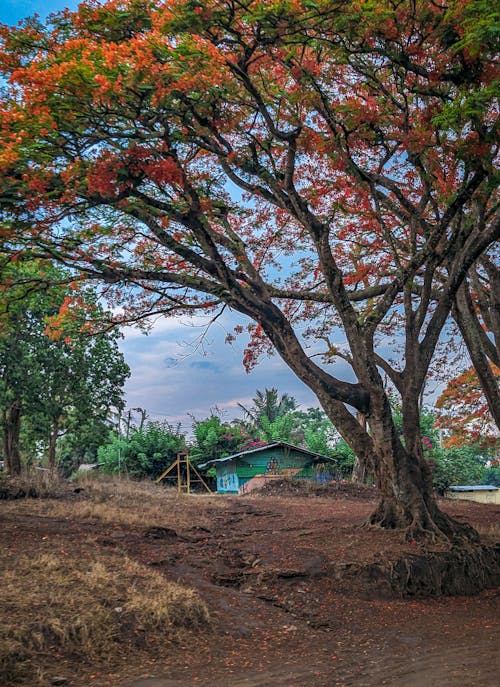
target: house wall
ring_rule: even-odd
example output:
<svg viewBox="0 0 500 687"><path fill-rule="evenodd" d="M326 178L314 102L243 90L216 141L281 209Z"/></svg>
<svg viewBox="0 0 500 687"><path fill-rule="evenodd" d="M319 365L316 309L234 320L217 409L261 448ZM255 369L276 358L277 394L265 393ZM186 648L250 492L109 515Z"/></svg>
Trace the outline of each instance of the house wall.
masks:
<svg viewBox="0 0 500 687"><path fill-rule="evenodd" d="M216 465L217 485L217 492L222 493L238 493L239 485L239 481L235 469L235 464L233 461Z"/></svg>
<svg viewBox="0 0 500 687"><path fill-rule="evenodd" d="M458 492L447 490L446 493L446 497L451 499L470 500L481 503L494 504L500 504L500 489L488 491L484 490L474 491L462 491Z"/></svg>
<svg viewBox="0 0 500 687"><path fill-rule="evenodd" d="M252 490L263 486L268 480L283 477L312 478L314 474L312 467L312 457L295 450L282 447L275 447L243 456L235 462L235 470L239 484L238 493L247 493Z"/></svg>
<svg viewBox="0 0 500 687"><path fill-rule="evenodd" d="M246 455L231 461L216 464L217 484L217 492L222 493L247 493L251 490L262 487L268 480L286 477L292 477L300 479L311 479L315 476L312 457L299 451L282 447L274 447Z"/></svg>

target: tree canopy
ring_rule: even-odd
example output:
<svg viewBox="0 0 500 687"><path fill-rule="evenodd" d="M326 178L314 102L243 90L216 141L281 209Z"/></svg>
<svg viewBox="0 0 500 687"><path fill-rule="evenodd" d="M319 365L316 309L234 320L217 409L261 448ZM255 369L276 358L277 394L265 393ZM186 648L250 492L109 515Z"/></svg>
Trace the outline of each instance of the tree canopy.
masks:
<svg viewBox="0 0 500 687"><path fill-rule="evenodd" d="M210 312L228 306L250 318L251 341L243 362L250 368L260 352L272 347L313 391L345 440L373 472L382 498L370 521L388 527L408 526L408 535L461 536L465 530L439 511L431 495L431 475L422 450L418 400L437 343L468 271L489 252L500 231L496 194L497 131L494 12L485 0L453 0L445 6L421 1L362 0L351 3L316 0L216 0L212 2L127 0L82 3L77 12L62 12L44 26L34 19L2 32L2 70L8 82L1 103L2 236L5 250L18 255L48 255L70 265L82 276L104 282L106 296L122 305L122 319L133 320L151 313ZM404 442L394 424L382 375L387 375L401 396ZM397 365L386 355L388 335L401 337L404 353ZM352 414L353 407L368 418L369 431ZM350 367L347 377L337 373L341 363Z"/></svg>
<svg viewBox="0 0 500 687"><path fill-rule="evenodd" d="M477 443L485 447L499 446L499 439L498 430L495 426L484 391L474 367L470 367L452 379L436 401L436 407L439 413L437 423L449 433L444 443L450 447ZM498 387L500 380L500 369L491 364L491 373L495 383Z"/></svg>

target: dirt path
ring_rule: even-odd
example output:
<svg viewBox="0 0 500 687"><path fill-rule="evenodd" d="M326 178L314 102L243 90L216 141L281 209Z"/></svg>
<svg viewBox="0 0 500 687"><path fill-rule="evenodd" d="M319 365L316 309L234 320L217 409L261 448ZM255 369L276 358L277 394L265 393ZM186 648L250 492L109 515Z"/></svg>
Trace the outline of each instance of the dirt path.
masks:
<svg viewBox="0 0 500 687"><path fill-rule="evenodd" d="M376 687L383 685L390 687L496 687L500 665L498 655L498 597L490 592L479 597L450 603L432 602L417 602L406 617L404 604L397 604L388 609L379 609L370 622L369 608L361 627L356 623L343 635L314 631L298 631L286 641L276 636L258 655L257 634L252 642L238 642L235 660L213 660L206 666L202 660L189 662L188 675L179 675L178 668L172 667L170 677L125 681L126 687L181 687L200 684L225 687ZM374 637L366 637L367 623Z"/></svg>
<svg viewBox="0 0 500 687"><path fill-rule="evenodd" d="M212 622L209 632L183 632L177 639L156 647L143 647L137 652L124 650L111 666L85 666L66 658L63 665L50 668L52 674L69 674L71 687L345 687L496 687L500 670L498 643L500 590L489 590L475 596L404 600L393 598L379 581L358 574L368 563L390 561L406 553L419 553L417 545L405 543L399 534L356 528L373 506L366 499L248 498L226 498L215 505L195 498L175 505L175 509L194 509L192 518L183 515L186 524L173 530L172 513L165 512L154 527L73 520L30 513L28 508L4 513L0 537L0 546L11 555L34 553L50 546L71 556L98 558L100 550L113 550L160 571L165 577L196 588L209 606ZM457 516L493 533L499 530L500 507L455 502L446 506Z"/></svg>
<svg viewBox="0 0 500 687"><path fill-rule="evenodd" d="M451 597L427 600L370 600L374 585L357 586L355 597L332 574L339 565L356 568L370 558L390 557L415 548L402 543L400 536L351 528L353 520L361 522L372 506L365 502L292 499L228 500L227 510L216 515L212 527L196 542L183 542L183 552L172 567L183 581L197 587L213 607L215 637L182 667L174 662L165 676L152 681L125 682L123 687L179 687L192 684L219 687L397 687L427 687L432 684L441 687L496 687L499 673L498 640L500 598L495 590L473 597ZM468 511L459 513L462 520L482 512L472 503ZM500 515L499 508L490 510L488 517Z"/></svg>

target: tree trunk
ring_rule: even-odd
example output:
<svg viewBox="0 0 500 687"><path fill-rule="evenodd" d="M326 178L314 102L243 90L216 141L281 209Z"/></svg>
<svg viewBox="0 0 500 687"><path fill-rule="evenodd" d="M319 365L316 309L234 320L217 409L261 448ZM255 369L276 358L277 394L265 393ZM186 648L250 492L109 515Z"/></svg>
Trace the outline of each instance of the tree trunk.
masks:
<svg viewBox="0 0 500 687"><path fill-rule="evenodd" d="M19 475L21 471L21 460L19 443L21 424L21 403L18 401L13 401L4 412L3 417L3 455L5 463L5 469L8 474L15 475Z"/></svg>
<svg viewBox="0 0 500 687"><path fill-rule="evenodd" d="M490 364L490 359L484 348L481 338L484 334L474 312L469 294L464 283L460 288L455 299L455 303L452 313L460 329L469 353L472 362L485 395L489 409L496 424L500 429L500 393L497 380Z"/></svg>
<svg viewBox="0 0 500 687"><path fill-rule="evenodd" d="M366 484L368 476L368 474L366 466L356 454L354 461L351 477L351 482L355 484Z"/></svg>
<svg viewBox="0 0 500 687"><path fill-rule="evenodd" d="M358 484L366 484L368 477L368 472L366 464L356 453L351 478L351 482ZM365 431L367 427L366 415L358 412L356 416L360 424Z"/></svg>
<svg viewBox="0 0 500 687"><path fill-rule="evenodd" d="M59 424L58 420L55 420L53 425L52 430L49 434L48 449L48 464L49 470L53 472L55 468L56 460L56 450L57 440L59 432Z"/></svg>
<svg viewBox="0 0 500 687"><path fill-rule="evenodd" d="M410 392L403 399L404 436L406 446L402 443L393 424L388 400L383 393L372 401L373 410L370 419L371 433L374 445L374 456L373 460L374 474L380 497L380 501L369 519L370 524L388 528L405 528L407 540L430 539L447 539L451 541L478 540L477 533L469 526L458 523L440 510L434 497L432 481L432 468L424 456L421 442L418 405L418 396Z"/></svg>
<svg viewBox="0 0 500 687"><path fill-rule="evenodd" d="M412 340L407 344L405 373L399 375L397 387L400 394L411 400L411 412L406 421L405 448L394 425L389 400L370 345L359 346L356 355L355 371L359 381L355 384L341 383L313 364L306 356L289 324L274 306L270 304L269 309L275 319L263 318L261 312L248 311L262 326L281 356L302 381L313 390L329 418L365 467L372 474L379 491L379 503L367 523L385 528L405 528L408 539L448 540L463 544L465 540L477 540L479 535L471 528L457 522L439 510L433 494L431 467L424 458L421 446L419 414L419 398L428 365L419 352L418 329L407 327L407 336ZM349 409L348 405L367 416L370 432L360 424ZM408 408L403 406L403 417Z"/></svg>

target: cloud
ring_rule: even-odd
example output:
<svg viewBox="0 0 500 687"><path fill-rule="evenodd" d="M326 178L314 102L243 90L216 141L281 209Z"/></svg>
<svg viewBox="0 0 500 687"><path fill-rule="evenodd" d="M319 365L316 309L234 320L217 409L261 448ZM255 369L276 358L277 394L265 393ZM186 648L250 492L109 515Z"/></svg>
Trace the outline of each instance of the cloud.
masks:
<svg viewBox="0 0 500 687"><path fill-rule="evenodd" d="M131 377L126 386L126 406L146 408L151 419L164 419L172 423L181 422L186 429L192 425L191 415L199 419L208 416L216 406L228 420L241 416L242 412L237 404L250 405L257 389L277 387L281 394L286 392L292 395L302 407L317 406L318 402L313 393L295 376L278 356L267 357L248 375L243 368L242 359L246 340L244 334L230 345L225 343L226 335L238 324L248 324L239 314L227 312L206 332L208 320L200 317L189 321L163 318L158 321L147 336L127 327L121 348L132 371Z"/></svg>
<svg viewBox="0 0 500 687"><path fill-rule="evenodd" d="M208 360L197 360L190 363L191 368L206 370L217 371L219 368L218 364Z"/></svg>

